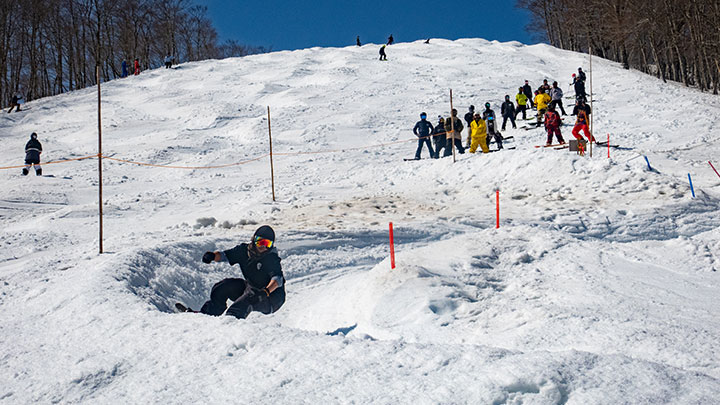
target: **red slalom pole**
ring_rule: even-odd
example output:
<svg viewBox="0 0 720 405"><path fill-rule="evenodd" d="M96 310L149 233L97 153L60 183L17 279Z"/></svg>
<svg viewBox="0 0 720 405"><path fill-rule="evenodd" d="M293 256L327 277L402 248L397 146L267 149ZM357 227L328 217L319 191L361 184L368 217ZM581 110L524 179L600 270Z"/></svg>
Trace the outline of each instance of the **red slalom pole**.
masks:
<svg viewBox="0 0 720 405"><path fill-rule="evenodd" d="M499 212L500 212L499 207L499 190L500 189L496 190L496 229L498 229L500 225Z"/></svg>
<svg viewBox="0 0 720 405"><path fill-rule="evenodd" d="M607 137L607 141L608 147L607 145L608 158L610 158L610 136L608 132Z"/></svg>
<svg viewBox="0 0 720 405"><path fill-rule="evenodd" d="M391 221L389 224L389 237L390 249L391 265L391 269L393 269L396 267L395 264L394 242L393 231L393 225Z"/></svg>
<svg viewBox="0 0 720 405"><path fill-rule="evenodd" d="M718 173L718 172L709 160L708 162L718 176L720 177L720 173Z"/></svg>

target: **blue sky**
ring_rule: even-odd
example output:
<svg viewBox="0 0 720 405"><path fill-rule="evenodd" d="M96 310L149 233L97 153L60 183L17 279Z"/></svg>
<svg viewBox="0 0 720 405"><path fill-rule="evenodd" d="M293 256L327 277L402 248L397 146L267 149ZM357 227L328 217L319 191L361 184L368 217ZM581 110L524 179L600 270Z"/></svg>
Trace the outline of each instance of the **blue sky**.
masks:
<svg viewBox="0 0 720 405"><path fill-rule="evenodd" d="M342 46L353 45L358 34L363 43L383 43L391 33L397 42L407 42L430 37L452 39L472 37L503 41L516 40L527 44L538 42L524 29L529 22L528 14L514 7L515 0L490 1L412 1L374 0L364 1L324 0L304 1L270 0L258 1L236 0L198 0L197 4L205 5L221 40L234 39L242 44L271 47L275 50L288 50L320 46Z"/></svg>

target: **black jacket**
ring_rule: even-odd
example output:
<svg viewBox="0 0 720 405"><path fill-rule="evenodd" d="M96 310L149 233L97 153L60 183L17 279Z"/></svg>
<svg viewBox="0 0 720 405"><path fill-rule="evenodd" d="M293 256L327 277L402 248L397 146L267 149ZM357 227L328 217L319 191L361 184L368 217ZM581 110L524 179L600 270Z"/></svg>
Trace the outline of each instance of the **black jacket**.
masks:
<svg viewBox="0 0 720 405"><path fill-rule="evenodd" d="M589 116L591 113L591 109L589 105L587 104L585 104L581 106L579 105L577 105L574 107L572 115L577 115L578 111L581 109L583 109L586 113Z"/></svg>
<svg viewBox="0 0 720 405"><path fill-rule="evenodd" d="M515 113L515 107L513 102L508 100L503 103L501 107L501 113L503 117L514 117Z"/></svg>
<svg viewBox="0 0 720 405"><path fill-rule="evenodd" d="M533 94L532 89L529 84L525 84L523 87L523 92L527 97L530 102L531 104L533 99Z"/></svg>
<svg viewBox="0 0 720 405"><path fill-rule="evenodd" d="M265 253L257 257L249 255L248 248L248 244L243 243L231 249L223 252L231 265L239 264L244 278L250 286L260 291L267 286L273 277L280 277L283 281L283 286L276 288L270 295L269 299L274 312L285 302L284 276L280 264L281 260L277 253L277 249L273 247Z"/></svg>
<svg viewBox="0 0 720 405"><path fill-rule="evenodd" d="M414 134L419 137L427 137L433 132L434 128L430 122L426 120L419 120L416 124L413 130Z"/></svg>
<svg viewBox="0 0 720 405"><path fill-rule="evenodd" d="M469 127L472 121L473 121L474 111L468 111L464 116L464 118L466 122L468 127Z"/></svg>
<svg viewBox="0 0 720 405"><path fill-rule="evenodd" d="M33 161L38 161L39 163L40 154L42 151L42 146L40 142L36 139L30 139L27 143L25 147L26 156L26 160Z"/></svg>
<svg viewBox="0 0 720 405"><path fill-rule="evenodd" d="M495 118L496 120L496 116L494 110L488 108L482 112L482 117L485 121L490 116L492 116L494 120Z"/></svg>

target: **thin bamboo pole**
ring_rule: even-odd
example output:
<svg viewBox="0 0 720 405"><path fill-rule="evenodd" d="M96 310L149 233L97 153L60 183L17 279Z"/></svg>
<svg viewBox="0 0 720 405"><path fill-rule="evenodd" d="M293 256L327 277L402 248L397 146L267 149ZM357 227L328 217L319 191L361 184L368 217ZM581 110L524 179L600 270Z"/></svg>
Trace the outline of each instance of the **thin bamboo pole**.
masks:
<svg viewBox="0 0 720 405"><path fill-rule="evenodd" d="M101 93L100 70L99 62L96 66L96 73L98 96L98 156L99 192L98 196L99 200L99 253L103 254L103 188L102 165L102 136L101 113Z"/></svg>
<svg viewBox="0 0 720 405"><path fill-rule="evenodd" d="M454 117L452 113L453 111L453 98L452 89L450 89L450 103L451 111L450 109L451 129L450 140L451 144L453 159L453 163L457 162L456 161L456 156L454 144ZM446 136L446 140L448 139Z"/></svg>
<svg viewBox="0 0 720 405"><path fill-rule="evenodd" d="M593 108L593 92L592 83L593 83L592 79L593 75L592 62L592 49L589 37L588 36L589 64L590 64L589 71L589 78L590 100L590 105L591 113L589 119L590 133L594 138L593 131L593 118L595 114L595 110ZM592 157L593 143L589 141L590 145L590 157Z"/></svg>
<svg viewBox="0 0 720 405"><path fill-rule="evenodd" d="M271 173L271 177L272 195L272 199L274 203L276 201L274 185L274 172L273 161L272 142L271 129L270 112L270 108L268 105L267 109L268 113L268 122L269 144L270 159Z"/></svg>

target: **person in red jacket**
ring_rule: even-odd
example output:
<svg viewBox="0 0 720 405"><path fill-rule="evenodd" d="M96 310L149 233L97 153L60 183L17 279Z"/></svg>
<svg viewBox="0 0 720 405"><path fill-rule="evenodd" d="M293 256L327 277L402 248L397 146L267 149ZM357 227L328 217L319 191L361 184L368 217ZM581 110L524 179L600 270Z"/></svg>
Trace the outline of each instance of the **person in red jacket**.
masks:
<svg viewBox="0 0 720 405"><path fill-rule="evenodd" d="M559 144L564 144L565 142L562 136L560 129L562 123L560 115L556 111L554 105L549 105L544 117L545 127L548 135L546 145L552 145L553 134L557 137Z"/></svg>
<svg viewBox="0 0 720 405"><path fill-rule="evenodd" d="M589 130L588 124L589 120L586 110L582 108L577 108L577 116L575 125L572 131L574 137L579 140L584 140L580 134L581 129L582 130L589 142L596 142Z"/></svg>
<svg viewBox="0 0 720 405"><path fill-rule="evenodd" d="M138 58L135 58L134 63L134 75L139 75L140 73L140 67Z"/></svg>

